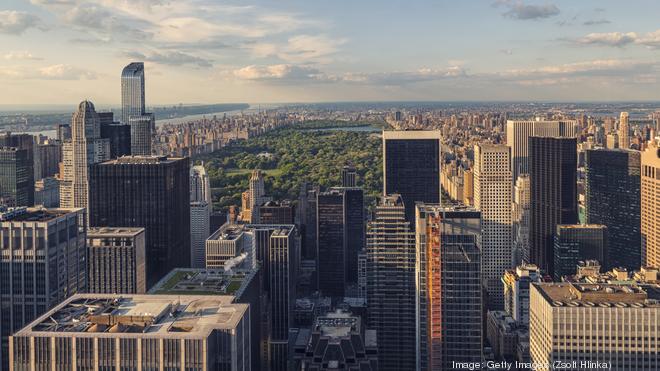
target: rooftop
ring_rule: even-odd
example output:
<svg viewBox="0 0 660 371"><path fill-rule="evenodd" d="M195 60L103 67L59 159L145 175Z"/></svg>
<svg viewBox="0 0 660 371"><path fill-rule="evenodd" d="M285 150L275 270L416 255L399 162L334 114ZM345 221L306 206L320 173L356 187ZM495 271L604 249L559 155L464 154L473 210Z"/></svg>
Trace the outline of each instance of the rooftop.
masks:
<svg viewBox="0 0 660 371"><path fill-rule="evenodd" d="M101 165L107 165L130 164L150 164L169 163L186 159L182 158L162 156L154 156L156 155L148 156L134 156L124 156L101 163Z"/></svg>
<svg viewBox="0 0 660 371"><path fill-rule="evenodd" d="M338 310L337 311L329 313L324 316L320 316L316 319L315 328L316 330L321 332L321 335L335 338L348 336L352 332L360 332L360 318L349 313Z"/></svg>
<svg viewBox="0 0 660 371"><path fill-rule="evenodd" d="M87 229L87 238L110 237L132 237L136 236L145 231L145 228L133 227L91 227Z"/></svg>
<svg viewBox="0 0 660 371"><path fill-rule="evenodd" d="M565 282L561 283L554 283L534 284L543 297L555 307L592 307L596 306L605 307L635 307L640 308L649 307L660 308L660 285L655 284L643 285L617 284L602 284L572 283Z"/></svg>
<svg viewBox="0 0 660 371"><path fill-rule="evenodd" d="M14 208L9 208L4 210L0 209L0 221L27 222L45 222L67 215L67 214L80 212L84 209L70 209L48 208L35 208L18 207Z"/></svg>
<svg viewBox="0 0 660 371"><path fill-rule="evenodd" d="M223 296L207 296L141 295L77 294L48 312L15 334L15 336L69 336L73 335L85 337L159 337L194 338L207 337L214 329L234 329L248 309L248 304L231 304L231 297Z"/></svg>
<svg viewBox="0 0 660 371"><path fill-rule="evenodd" d="M245 229L245 225L241 224L232 224L226 223L213 233L207 240L219 240L232 241L237 239L243 234Z"/></svg>
<svg viewBox="0 0 660 371"><path fill-rule="evenodd" d="M256 270L246 269L233 269L227 273L224 269L191 269L179 268L173 270L149 290L149 294L172 295L218 295L239 296L245 288L254 277Z"/></svg>

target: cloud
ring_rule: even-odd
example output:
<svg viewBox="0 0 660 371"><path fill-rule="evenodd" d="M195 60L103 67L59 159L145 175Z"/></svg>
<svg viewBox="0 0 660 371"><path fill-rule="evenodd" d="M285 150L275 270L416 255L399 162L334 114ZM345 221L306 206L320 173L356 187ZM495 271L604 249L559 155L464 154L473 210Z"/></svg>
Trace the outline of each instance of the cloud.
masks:
<svg viewBox="0 0 660 371"><path fill-rule="evenodd" d="M260 66L252 65L248 66L232 71L232 76L240 80L263 81L300 81L305 80L318 81L327 80L328 77L315 68L308 66L299 66L288 64L279 64L277 65Z"/></svg>
<svg viewBox="0 0 660 371"><path fill-rule="evenodd" d="M40 77L44 79L61 80L79 80L83 79L90 80L96 79L97 75L93 72L83 69L75 67L65 64L58 64L45 67L38 69L37 77Z"/></svg>
<svg viewBox="0 0 660 371"><path fill-rule="evenodd" d="M598 25L609 24L612 22L606 19L591 19L593 20L588 20L584 22L583 23L584 26L589 26Z"/></svg>
<svg viewBox="0 0 660 371"><path fill-rule="evenodd" d="M166 65L174 66L191 65L208 68L213 66L211 61L200 57L177 51L155 52L145 54L139 52L133 51L122 53L126 57L132 59L151 62Z"/></svg>
<svg viewBox="0 0 660 371"><path fill-rule="evenodd" d="M40 18L34 15L25 12L9 10L0 11L0 33L19 35L31 28L36 28L44 31L46 28Z"/></svg>
<svg viewBox="0 0 660 371"><path fill-rule="evenodd" d="M10 51L10 52L4 55L4 59L9 60L42 60L43 58L38 57L27 51Z"/></svg>
<svg viewBox="0 0 660 371"><path fill-rule="evenodd" d="M576 42L580 44L591 45L598 45L609 46L622 47L635 42L638 37L636 33L632 32L625 33L617 32L612 32L608 33L591 33L583 37L576 40Z"/></svg>
<svg viewBox="0 0 660 371"><path fill-rule="evenodd" d="M502 14L507 17L519 20L535 20L549 18L560 14L560 10L555 4L536 5L530 4L526 4L522 1L502 0L504 1L499 1L494 4L496 6L502 5L509 10Z"/></svg>
<svg viewBox="0 0 660 371"><path fill-rule="evenodd" d="M64 22L75 27L85 29L111 37L125 38L131 41L149 39L151 34L135 24L136 20L124 16L102 6L89 3L81 3L70 8L61 16Z"/></svg>
<svg viewBox="0 0 660 371"><path fill-rule="evenodd" d="M338 52L341 45L345 44L347 40L342 38L338 39L332 38L324 34L319 35L298 35L289 38L285 44L270 43L266 42L249 43L244 46L251 51L253 56L258 58L275 57L289 63L330 63L334 54Z"/></svg>

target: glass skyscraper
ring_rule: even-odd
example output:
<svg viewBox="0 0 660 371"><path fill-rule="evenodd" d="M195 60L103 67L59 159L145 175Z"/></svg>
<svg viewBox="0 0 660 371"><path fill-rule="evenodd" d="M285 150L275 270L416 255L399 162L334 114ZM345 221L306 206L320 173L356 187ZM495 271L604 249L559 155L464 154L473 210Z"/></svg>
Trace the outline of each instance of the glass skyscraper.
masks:
<svg viewBox="0 0 660 371"><path fill-rule="evenodd" d="M146 113L145 94L145 83L144 64L141 62L132 62L123 69L121 77L122 117L122 123L131 125L131 155L151 155L151 138L155 123L154 115L150 113Z"/></svg>

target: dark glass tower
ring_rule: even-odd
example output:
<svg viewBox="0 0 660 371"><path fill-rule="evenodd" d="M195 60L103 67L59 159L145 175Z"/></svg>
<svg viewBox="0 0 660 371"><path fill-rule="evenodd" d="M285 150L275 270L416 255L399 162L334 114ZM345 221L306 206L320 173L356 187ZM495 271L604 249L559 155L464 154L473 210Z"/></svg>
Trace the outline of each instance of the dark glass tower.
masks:
<svg viewBox="0 0 660 371"><path fill-rule="evenodd" d="M576 224L578 219L577 206L577 143L576 138L533 137L529 137L529 164L531 196L530 201L530 262L537 265L546 273L552 275L554 271L554 243L553 238L558 224Z"/></svg>
<svg viewBox="0 0 660 371"><path fill-rule="evenodd" d="M11 206L30 206L34 205L34 173L31 161L26 150L13 147L0 147L0 205Z"/></svg>
<svg viewBox="0 0 660 371"><path fill-rule="evenodd" d="M364 194L362 188L341 188L344 195L344 211L345 225L346 257L345 261L346 271L346 282L350 284L356 284L358 275L358 253L365 248Z"/></svg>
<svg viewBox="0 0 660 371"><path fill-rule="evenodd" d="M114 114L111 112L99 112L100 128L101 138L107 138L110 142L110 157L115 158L132 154L131 153L131 134L130 125L114 121Z"/></svg>
<svg viewBox="0 0 660 371"><path fill-rule="evenodd" d="M609 270L615 267L624 267L631 271L638 270L641 264L640 220L640 153L632 150L599 150L586 150L586 177L585 188L586 222L592 224L603 224L609 229L609 247L605 259L608 263L600 262L605 269Z"/></svg>
<svg viewBox="0 0 660 371"><path fill-rule="evenodd" d="M344 194L340 190L332 189L332 190L318 194L317 201L317 239L318 253L317 266L318 288L325 295L333 297L343 297L345 292L346 272L345 262L346 256L344 206Z"/></svg>
<svg viewBox="0 0 660 371"><path fill-rule="evenodd" d="M148 156L142 157L131 156L92 165L89 172L90 192L90 225L96 227L144 227L146 235L146 255L147 289L154 284L172 269L178 267L189 267L190 260L189 159Z"/></svg>
<svg viewBox="0 0 660 371"><path fill-rule="evenodd" d="M441 134L437 131L383 131L383 137L384 195L400 194L406 209L406 218L413 226L415 214L415 202L434 203L440 203L440 154Z"/></svg>
<svg viewBox="0 0 660 371"><path fill-rule="evenodd" d="M578 261L596 260L601 262L601 266L607 266L608 264L606 253L608 249L608 230L606 226L602 225L558 225L556 231L554 238L554 279L561 282L561 277L575 274Z"/></svg>

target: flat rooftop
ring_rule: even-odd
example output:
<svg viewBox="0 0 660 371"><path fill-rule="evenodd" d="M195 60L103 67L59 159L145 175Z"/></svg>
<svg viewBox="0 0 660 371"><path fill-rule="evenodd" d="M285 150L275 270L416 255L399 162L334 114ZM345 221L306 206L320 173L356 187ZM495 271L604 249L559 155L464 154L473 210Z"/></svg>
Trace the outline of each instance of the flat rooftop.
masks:
<svg viewBox="0 0 660 371"><path fill-rule="evenodd" d="M132 237L136 236L145 231L145 228L135 227L92 227L87 229L87 238L113 237Z"/></svg>
<svg viewBox="0 0 660 371"><path fill-rule="evenodd" d="M244 233L245 229L245 224L232 224L226 223L213 233L207 240L217 240L232 241L238 238Z"/></svg>
<svg viewBox="0 0 660 371"><path fill-rule="evenodd" d="M70 209L48 208L30 208L21 207L17 208L10 208L4 211L0 211L0 221L33 222L45 222L64 216L68 214L82 211L84 209Z"/></svg>
<svg viewBox="0 0 660 371"><path fill-rule="evenodd" d="M315 326L316 330L320 331L323 336L327 336L332 338L336 338L348 336L352 332L360 332L360 318L349 313L338 310L334 312L321 316L316 319Z"/></svg>
<svg viewBox="0 0 660 371"><path fill-rule="evenodd" d="M138 295L88 294L76 294L19 331L14 336L68 337L72 336L89 337L205 338L215 329L232 329L236 327L248 309L248 304L231 304L231 297L223 296L212 296Z"/></svg>
<svg viewBox="0 0 660 371"><path fill-rule="evenodd" d="M101 163L101 165L132 164L150 164L169 163L177 161L184 160L184 158L173 157L163 156L134 156L124 156Z"/></svg>
<svg viewBox="0 0 660 371"><path fill-rule="evenodd" d="M149 294L170 295L226 295L234 297L239 295L255 276L256 270L236 268L227 273L224 269L193 269L179 268L173 270L157 283L149 290Z"/></svg>
<svg viewBox="0 0 660 371"><path fill-rule="evenodd" d="M654 284L637 285L625 284L604 284L578 283L565 282L561 283L543 283L534 285L548 302L555 307L575 307L579 306L588 307L631 307L642 308L647 307L660 308L660 285Z"/></svg>

